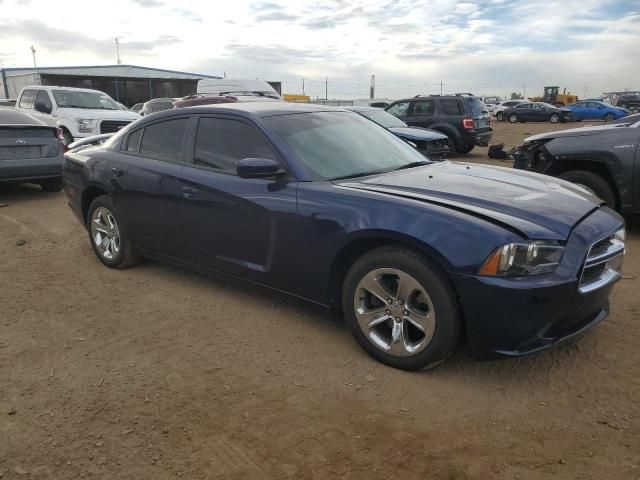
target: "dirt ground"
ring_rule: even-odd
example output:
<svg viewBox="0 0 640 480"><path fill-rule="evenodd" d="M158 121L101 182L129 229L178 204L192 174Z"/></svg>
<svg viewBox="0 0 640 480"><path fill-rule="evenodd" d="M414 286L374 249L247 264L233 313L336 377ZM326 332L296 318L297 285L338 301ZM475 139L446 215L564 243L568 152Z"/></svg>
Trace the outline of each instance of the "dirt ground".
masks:
<svg viewBox="0 0 640 480"><path fill-rule="evenodd" d="M612 294L612 316L577 340L530 357L510 359L460 354L433 372L407 373L374 362L358 347L345 328L317 311L152 261L119 272L103 267L93 254L85 232L66 205L64 195L46 193L34 186L0 187L0 234L0 478L101 479L259 479L282 478L321 479L640 479L640 300L637 295L640 270L640 228L631 224L624 277ZM552 129L547 124L495 125L496 140L515 147L526 135ZM486 161L486 149L478 149L468 160Z"/></svg>

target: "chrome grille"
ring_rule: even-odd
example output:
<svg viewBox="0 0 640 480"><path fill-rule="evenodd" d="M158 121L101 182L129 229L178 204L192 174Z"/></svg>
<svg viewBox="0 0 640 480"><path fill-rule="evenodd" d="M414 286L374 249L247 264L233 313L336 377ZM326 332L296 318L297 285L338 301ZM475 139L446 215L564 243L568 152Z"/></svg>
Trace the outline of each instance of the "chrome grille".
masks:
<svg viewBox="0 0 640 480"><path fill-rule="evenodd" d="M625 252L624 229L622 229L594 243L590 248L582 270L579 286L580 293L588 293L618 280L621 276L622 260Z"/></svg>

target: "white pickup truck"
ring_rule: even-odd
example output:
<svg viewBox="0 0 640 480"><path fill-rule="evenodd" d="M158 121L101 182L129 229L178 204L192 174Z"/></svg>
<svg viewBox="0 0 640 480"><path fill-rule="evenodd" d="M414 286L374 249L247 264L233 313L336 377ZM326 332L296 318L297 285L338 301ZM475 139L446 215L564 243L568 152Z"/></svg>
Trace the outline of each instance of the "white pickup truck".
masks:
<svg viewBox="0 0 640 480"><path fill-rule="evenodd" d="M125 110L108 95L97 90L51 86L31 86L21 89L15 108L19 110L30 114L48 125L60 128L63 133L65 144L69 145L76 139L102 134L115 132L141 117L136 113Z"/></svg>

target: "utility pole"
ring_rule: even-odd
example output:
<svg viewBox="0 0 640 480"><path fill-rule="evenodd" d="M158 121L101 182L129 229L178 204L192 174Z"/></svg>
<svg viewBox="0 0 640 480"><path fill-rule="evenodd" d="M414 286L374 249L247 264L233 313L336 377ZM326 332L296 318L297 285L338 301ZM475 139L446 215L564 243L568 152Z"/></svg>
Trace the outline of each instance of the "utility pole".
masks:
<svg viewBox="0 0 640 480"><path fill-rule="evenodd" d="M370 94L370 99L374 99L375 97L375 75L371 75Z"/></svg>
<svg viewBox="0 0 640 480"><path fill-rule="evenodd" d="M303 77L302 82L302 94L305 95L305 81Z"/></svg>
<svg viewBox="0 0 640 480"><path fill-rule="evenodd" d="M37 69L36 56L36 51L33 45L30 48L30 49L32 53L34 68L35 69Z"/></svg>
<svg viewBox="0 0 640 480"><path fill-rule="evenodd" d="M116 56L117 64L120 65L121 63L121 61L119 53L119 40L116 36L114 39L116 46Z"/></svg>
<svg viewBox="0 0 640 480"><path fill-rule="evenodd" d="M328 100L328 79L329 78L325 77L325 100Z"/></svg>
<svg viewBox="0 0 640 480"><path fill-rule="evenodd" d="M441 79L440 86L440 94L442 97L443 93L443 82Z"/></svg>
<svg viewBox="0 0 640 480"><path fill-rule="evenodd" d="M523 98L526 98L526 81L524 81L523 84Z"/></svg>

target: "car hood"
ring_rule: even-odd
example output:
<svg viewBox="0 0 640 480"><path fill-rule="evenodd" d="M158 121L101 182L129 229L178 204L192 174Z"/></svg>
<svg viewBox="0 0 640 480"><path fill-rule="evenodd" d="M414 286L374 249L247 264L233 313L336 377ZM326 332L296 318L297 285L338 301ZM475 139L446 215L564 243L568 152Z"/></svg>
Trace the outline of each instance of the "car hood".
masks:
<svg viewBox="0 0 640 480"><path fill-rule="evenodd" d="M412 141L425 141L442 140L447 139L447 136L441 133L436 131L418 127L392 127L388 129L401 138Z"/></svg>
<svg viewBox="0 0 640 480"><path fill-rule="evenodd" d="M139 119L140 115L132 111L118 110L86 109L70 108L59 108L58 116L62 116L72 118L98 120L121 120L125 121L128 120L133 121Z"/></svg>
<svg viewBox="0 0 640 480"><path fill-rule="evenodd" d="M507 168L444 161L426 166L337 182L340 186L353 189L364 190L431 203L463 211L516 231L526 238L543 240L566 240L573 226L595 209L599 208L601 201L580 188L561 180L530 172L523 172Z"/></svg>
<svg viewBox="0 0 640 480"><path fill-rule="evenodd" d="M564 137L575 137L593 135L606 132L618 128L629 128L624 124L606 124L604 125L598 125L582 127L577 128L545 133L535 135L525 138L525 143L541 140L547 140Z"/></svg>

